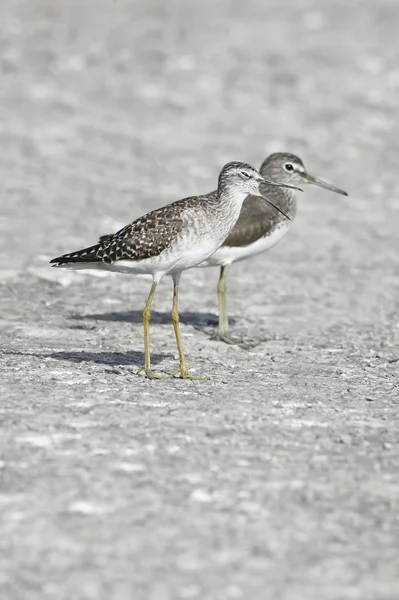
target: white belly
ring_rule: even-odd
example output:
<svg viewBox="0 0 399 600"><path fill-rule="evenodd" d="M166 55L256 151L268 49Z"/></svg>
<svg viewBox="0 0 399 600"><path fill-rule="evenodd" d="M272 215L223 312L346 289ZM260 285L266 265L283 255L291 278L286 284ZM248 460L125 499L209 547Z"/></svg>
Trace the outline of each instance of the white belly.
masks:
<svg viewBox="0 0 399 600"><path fill-rule="evenodd" d="M162 276L176 273L196 266L202 261L213 253L218 246L218 242L213 239L204 239L200 245L197 243L191 244L189 240L176 251L170 250L166 250L157 256L140 260L119 260L110 264L101 262L91 263L80 262L76 263L68 263L59 267L74 270L99 270L134 275L146 275L155 276L158 281Z"/></svg>
<svg viewBox="0 0 399 600"><path fill-rule="evenodd" d="M261 238L249 245L236 247L222 246L212 255L197 267L201 267L222 266L246 259L266 251L274 246L285 236L289 229L289 225L283 224L276 228L271 234L266 237Z"/></svg>
<svg viewBox="0 0 399 600"><path fill-rule="evenodd" d="M149 276L161 275L157 279L163 276L194 267L207 267L228 265L234 262L241 261L266 251L276 245L288 232L289 226L284 224L276 228L269 236L261 238L249 245L237 247L221 246L214 252L215 240L204 240L200 248L195 244L191 245L187 244L182 253L164 252L158 256L138 261L121 260L111 264L103 263L68 263L60 267L73 270L101 270L134 275Z"/></svg>

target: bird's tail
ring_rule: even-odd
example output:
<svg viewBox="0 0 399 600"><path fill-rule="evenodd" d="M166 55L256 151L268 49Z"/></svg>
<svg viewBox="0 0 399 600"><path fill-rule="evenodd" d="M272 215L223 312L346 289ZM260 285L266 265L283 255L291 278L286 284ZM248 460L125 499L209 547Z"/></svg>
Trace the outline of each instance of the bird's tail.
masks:
<svg viewBox="0 0 399 600"><path fill-rule="evenodd" d="M97 257L97 253L100 247L100 243L95 245L72 253L69 253L53 259L49 262L55 267L61 267L73 263L82 263L101 262L101 258Z"/></svg>

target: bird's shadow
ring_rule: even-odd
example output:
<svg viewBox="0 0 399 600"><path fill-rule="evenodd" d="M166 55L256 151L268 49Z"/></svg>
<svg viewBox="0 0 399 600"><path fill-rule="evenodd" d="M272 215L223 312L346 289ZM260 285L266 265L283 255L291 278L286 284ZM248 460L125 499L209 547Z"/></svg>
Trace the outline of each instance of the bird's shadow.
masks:
<svg viewBox="0 0 399 600"><path fill-rule="evenodd" d="M65 351L54 352L48 355L49 358L56 360L64 361L64 360L75 363L91 362L97 364L102 364L110 367L127 366L136 366L140 367L144 365L144 353L141 351L132 350L134 351L120 352L114 352L110 351L96 352L83 351L79 352ZM151 362L157 364L166 358L173 358L173 355L169 354L161 354L151 353Z"/></svg>
<svg viewBox="0 0 399 600"><path fill-rule="evenodd" d="M144 353L141 351L115 352L108 351L96 352L91 352L90 351L61 351L48 353L8 351L4 354L9 354L23 356L28 356L40 359L50 359L62 361L67 361L78 364L88 362L105 365L111 367L128 366L141 367L144 363ZM173 358L173 354L161 354L151 353L151 362L157 364L167 358Z"/></svg>
<svg viewBox="0 0 399 600"><path fill-rule="evenodd" d="M77 321L76 325L71 325L70 329L96 329L94 327L84 325L77 323L85 320L115 322L123 322L135 324L142 324L142 312L137 310L131 311L109 312L89 314L82 314L76 313L71 315L70 319ZM218 316L212 313L183 312L179 314L181 323L188 325L201 332L214 341L218 340L216 332L218 324ZM242 339L238 337L235 344L243 349L250 350L263 343L274 339L268 335L254 339L243 337ZM151 323L154 325L167 325L171 324L171 316L169 312L151 311ZM229 317L230 326L236 325L236 319Z"/></svg>
<svg viewBox="0 0 399 600"><path fill-rule="evenodd" d="M115 322L125 322L135 324L141 324L143 318L142 311L134 310L129 311L108 312L89 314L73 314L70 318L74 320L89 320ZM203 329L207 327L216 327L218 323L218 318L215 314L209 313L183 312L179 314L181 324L192 326L197 329ZM169 312L151 311L151 324L162 325L171 324L171 316ZM230 324L235 325L235 319L230 317Z"/></svg>

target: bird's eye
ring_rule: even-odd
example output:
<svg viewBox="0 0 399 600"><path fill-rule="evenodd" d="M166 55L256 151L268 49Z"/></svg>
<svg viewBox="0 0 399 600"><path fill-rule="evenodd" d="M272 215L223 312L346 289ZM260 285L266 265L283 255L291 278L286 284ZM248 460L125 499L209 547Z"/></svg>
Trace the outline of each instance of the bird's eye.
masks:
<svg viewBox="0 0 399 600"><path fill-rule="evenodd" d="M250 174L246 171L240 171L240 175L245 179L249 179L250 178Z"/></svg>
<svg viewBox="0 0 399 600"><path fill-rule="evenodd" d="M284 166L285 170L289 172L292 172L294 170L294 166L290 163L286 163Z"/></svg>

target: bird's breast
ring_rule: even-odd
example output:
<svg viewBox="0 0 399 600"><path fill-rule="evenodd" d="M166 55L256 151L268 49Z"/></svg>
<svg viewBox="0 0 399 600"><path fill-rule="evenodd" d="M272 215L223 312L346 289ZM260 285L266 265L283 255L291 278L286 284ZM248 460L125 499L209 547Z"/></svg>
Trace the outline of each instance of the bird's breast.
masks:
<svg viewBox="0 0 399 600"><path fill-rule="evenodd" d="M243 260L264 252L270 249L277 244L285 236L289 229L289 225L285 223L279 223L271 232L264 236L249 244L240 246L232 246L224 245L217 249L213 255L211 256L200 265L202 267L226 265L235 262Z"/></svg>

